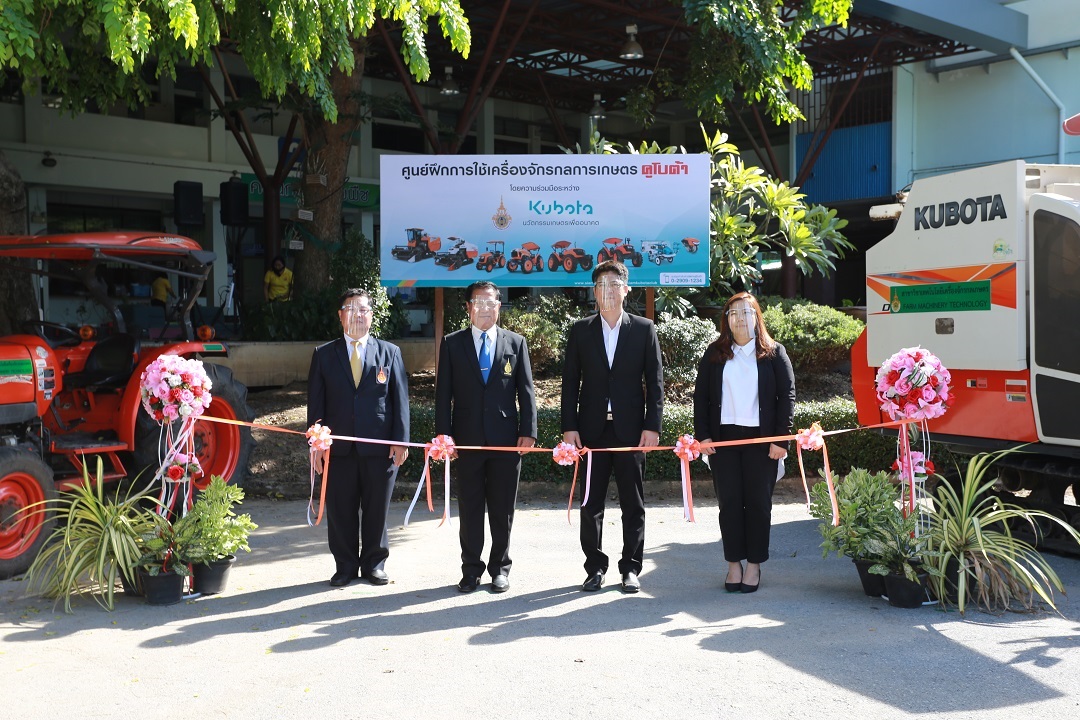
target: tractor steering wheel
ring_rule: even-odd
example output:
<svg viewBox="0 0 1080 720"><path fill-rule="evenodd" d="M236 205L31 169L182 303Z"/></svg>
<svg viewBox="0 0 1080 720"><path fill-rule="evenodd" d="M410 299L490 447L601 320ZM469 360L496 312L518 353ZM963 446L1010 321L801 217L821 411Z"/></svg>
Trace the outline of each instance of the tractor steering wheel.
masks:
<svg viewBox="0 0 1080 720"><path fill-rule="evenodd" d="M30 320L22 323L22 329L26 332L35 334L45 340L51 347L70 346L78 345L82 340L77 330L65 325L56 322Z"/></svg>

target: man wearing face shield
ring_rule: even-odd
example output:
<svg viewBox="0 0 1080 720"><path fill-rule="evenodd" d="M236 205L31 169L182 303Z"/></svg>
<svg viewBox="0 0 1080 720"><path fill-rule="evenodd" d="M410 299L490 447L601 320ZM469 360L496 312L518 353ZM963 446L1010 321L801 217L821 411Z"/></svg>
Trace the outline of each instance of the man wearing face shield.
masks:
<svg viewBox="0 0 1080 720"><path fill-rule="evenodd" d="M450 435L458 445L529 448L536 444L537 418L530 360L525 337L498 326L500 302L498 288L489 281L478 281L466 288L467 306L471 327L447 335L441 344L436 385L436 433ZM462 577L456 588L465 594L477 590L485 570L491 575L491 591L499 594L508 590L510 567L509 544L515 509L521 463L520 453L504 451L460 450L456 463ZM492 543L486 564L483 560L485 506Z"/></svg>
<svg viewBox="0 0 1080 720"><path fill-rule="evenodd" d="M370 336L373 313L370 296L362 289L348 289L342 294L337 312L344 336L316 348L311 362L308 381L308 426L318 422L330 428L332 434L405 443L409 441L409 412L407 378L398 346ZM386 521L398 467L407 459L408 449L403 445L389 445L336 440L330 448L331 458L326 485L326 506L328 541L336 566L329 585L342 588L360 576L375 586L389 583L383 566L389 554Z"/></svg>
<svg viewBox="0 0 1080 720"><path fill-rule="evenodd" d="M660 348L653 321L623 311L623 302L629 291L627 268L621 262L609 261L598 264L592 273L598 313L573 324L567 340L562 389L562 427L565 441L581 448L656 447L661 429L663 382ZM587 575L582 591L597 591L603 586L609 558L601 549L606 497L610 476L614 472L622 515L622 554L618 563L623 593L637 593L640 587L644 542L645 513L643 494L645 452L594 452L589 499L582 504L580 535Z"/></svg>

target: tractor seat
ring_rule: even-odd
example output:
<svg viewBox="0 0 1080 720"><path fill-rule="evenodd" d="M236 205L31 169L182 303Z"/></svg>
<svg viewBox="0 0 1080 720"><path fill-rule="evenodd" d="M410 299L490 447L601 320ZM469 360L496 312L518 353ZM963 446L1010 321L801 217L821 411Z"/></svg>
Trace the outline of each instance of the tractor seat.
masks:
<svg viewBox="0 0 1080 720"><path fill-rule="evenodd" d="M63 382L65 388L85 388L93 390L119 388L126 384L134 369L137 340L132 334L117 334L104 339L96 344L91 350L82 371L65 375Z"/></svg>

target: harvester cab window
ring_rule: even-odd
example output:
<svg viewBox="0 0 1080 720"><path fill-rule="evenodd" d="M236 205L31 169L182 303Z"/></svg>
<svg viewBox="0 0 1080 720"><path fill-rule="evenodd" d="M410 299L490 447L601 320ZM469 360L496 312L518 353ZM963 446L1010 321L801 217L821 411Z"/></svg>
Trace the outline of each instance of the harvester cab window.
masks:
<svg viewBox="0 0 1080 720"><path fill-rule="evenodd" d="M1070 219L1040 209L1033 214L1033 293L1037 310L1034 314L1034 352L1036 364L1043 367L1080 374L1080 280L1080 227Z"/></svg>

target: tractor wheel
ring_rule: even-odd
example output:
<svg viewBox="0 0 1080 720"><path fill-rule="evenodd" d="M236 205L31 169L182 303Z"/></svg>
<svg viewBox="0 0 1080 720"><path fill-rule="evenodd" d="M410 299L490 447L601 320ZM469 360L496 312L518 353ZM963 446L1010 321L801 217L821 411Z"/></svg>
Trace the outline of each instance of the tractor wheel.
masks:
<svg viewBox="0 0 1080 720"><path fill-rule="evenodd" d="M525 274L531 273L534 269L534 264L532 259L528 258L523 261L522 269Z"/></svg>
<svg viewBox="0 0 1080 720"><path fill-rule="evenodd" d="M510 260L507 264L507 270L511 272L517 272L519 268L519 264L517 260Z"/></svg>
<svg viewBox="0 0 1080 720"><path fill-rule="evenodd" d="M631 262L634 267L641 267L643 263L643 256L639 253L635 252L631 257Z"/></svg>
<svg viewBox="0 0 1080 720"><path fill-rule="evenodd" d="M597 264L600 264L606 261L608 257L607 253L603 250L602 250L597 253L596 260Z"/></svg>
<svg viewBox="0 0 1080 720"><path fill-rule="evenodd" d="M577 268L577 264L575 258L572 256L568 255L564 256L562 264L564 269L567 273L571 273L575 272Z"/></svg>
<svg viewBox="0 0 1080 720"><path fill-rule="evenodd" d="M498 260L498 268L502 269L502 268L506 266L506 262L505 257L500 257Z"/></svg>
<svg viewBox="0 0 1080 720"><path fill-rule="evenodd" d="M591 269L593 261L591 255L583 255L580 262L583 271L588 271Z"/></svg>
<svg viewBox="0 0 1080 720"><path fill-rule="evenodd" d="M690 246L689 247L689 252L692 253L696 253L698 249L698 245L692 245Z"/></svg>
<svg viewBox="0 0 1080 720"><path fill-rule="evenodd" d="M493 272L494 266L494 262L492 261L493 262L488 262L484 267L485 271L489 273Z"/></svg>
<svg viewBox="0 0 1080 720"><path fill-rule="evenodd" d="M673 263L674 259L674 257L673 255L665 258L666 260L669 264Z"/></svg>
<svg viewBox="0 0 1080 720"><path fill-rule="evenodd" d="M35 454L25 449L6 447L0 449L0 580L25 572L52 532L55 522L53 504L57 496L51 468Z"/></svg>
<svg viewBox="0 0 1080 720"><path fill-rule="evenodd" d="M655 264L658 265L658 266L662 264L663 260L662 256L657 255L654 260Z"/></svg>
<svg viewBox="0 0 1080 720"><path fill-rule="evenodd" d="M548 269L553 272L557 269L560 264L558 257L553 253L548 257Z"/></svg>
<svg viewBox="0 0 1080 720"><path fill-rule="evenodd" d="M203 470L203 477L194 483L196 488L203 489L213 475L220 475L228 482L241 484L248 471L248 462L254 443L250 427L200 420L195 423L194 437L195 451ZM206 362L204 368L212 383L211 393L213 399L204 414L208 416L249 422L254 419L254 412L246 403L247 387L233 378L231 369ZM161 427L140 409L136 426L134 457L137 471L148 467L149 478L159 465L158 446L162 439Z"/></svg>

